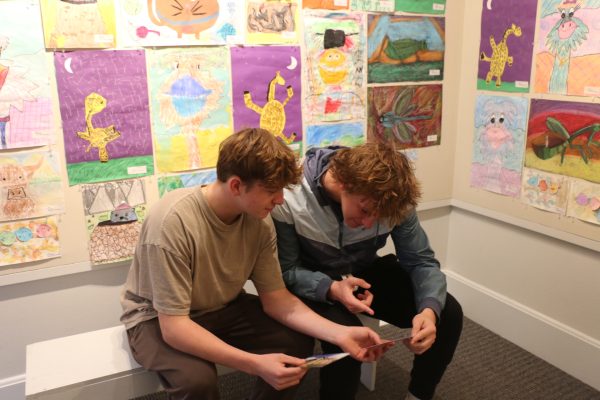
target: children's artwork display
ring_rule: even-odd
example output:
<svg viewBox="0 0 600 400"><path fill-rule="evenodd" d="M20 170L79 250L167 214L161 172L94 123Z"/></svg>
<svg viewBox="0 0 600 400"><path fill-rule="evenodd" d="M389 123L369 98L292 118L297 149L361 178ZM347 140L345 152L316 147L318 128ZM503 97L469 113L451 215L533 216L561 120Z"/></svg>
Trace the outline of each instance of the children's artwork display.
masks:
<svg viewBox="0 0 600 400"><path fill-rule="evenodd" d="M323 12L305 10L304 14L306 54L305 75L307 93L305 99L306 117L310 122L331 121L336 121L364 118L365 108L364 84L363 71L365 38L363 28L363 15L359 13Z"/></svg>
<svg viewBox="0 0 600 400"><path fill-rule="evenodd" d="M59 214L64 212L64 196L62 188L61 175L58 154L48 151L34 151L30 152L10 153L0 153L0 221L5 221Z"/></svg>
<svg viewBox="0 0 600 400"><path fill-rule="evenodd" d="M483 0L483 7L481 17L481 33L477 82L477 88L481 90L513 92L529 92L536 16L538 0L515 0L493 1Z"/></svg>
<svg viewBox="0 0 600 400"><path fill-rule="evenodd" d="M536 42L536 56L535 89L536 93L546 93L566 95L595 96L600 95L600 76L597 72L600 67L600 0L541 0L539 26Z"/></svg>
<svg viewBox="0 0 600 400"><path fill-rule="evenodd" d="M445 40L445 19L440 17L427 17L381 14L368 14L368 83L383 83L413 81L422 81L443 80Z"/></svg>
<svg viewBox="0 0 600 400"><path fill-rule="evenodd" d="M570 179L570 190L568 199L567 216L573 217L591 223L600 225L600 185L577 179Z"/></svg>
<svg viewBox="0 0 600 400"><path fill-rule="evenodd" d="M220 142L232 132L230 67L229 69L229 51L223 46L216 47L203 47L153 50L148 52L148 75L152 113L152 119L157 167L160 172L182 171L215 166Z"/></svg>
<svg viewBox="0 0 600 400"><path fill-rule="evenodd" d="M540 209L564 215L567 207L567 201L569 190L569 180L565 176L552 174L537 170L528 168L524 168L522 178L522 189L521 200L525 203Z"/></svg>
<svg viewBox="0 0 600 400"><path fill-rule="evenodd" d="M150 0L146 1L132 0L115 0L117 4L118 30L118 45L123 47L148 46L174 46L210 44L243 43L244 31L244 2L233 0Z"/></svg>
<svg viewBox="0 0 600 400"><path fill-rule="evenodd" d="M246 29L246 42L252 44L286 44L298 43L298 1L294 0L247 0Z"/></svg>
<svg viewBox="0 0 600 400"><path fill-rule="evenodd" d="M349 6L350 0L303 0L302 3L303 8L323 9L336 10L347 10Z"/></svg>
<svg viewBox="0 0 600 400"><path fill-rule="evenodd" d="M39 4L37 0L12 0L0 2L0 149L10 149L45 145L55 142L56 129L53 125L53 118L48 69L47 71L41 19L39 12Z"/></svg>
<svg viewBox="0 0 600 400"><path fill-rule="evenodd" d="M36 219L18 221L7 223L0 223L0 266L18 264L58 257L60 256L60 249L56 216Z"/></svg>
<svg viewBox="0 0 600 400"><path fill-rule="evenodd" d="M46 48L50 49L105 48L115 47L116 39L114 0L40 0Z"/></svg>
<svg viewBox="0 0 600 400"><path fill-rule="evenodd" d="M441 138L442 92L442 84L432 84L416 86L385 86L368 88L368 111L367 140L390 143L399 148L425 147L440 144Z"/></svg>
<svg viewBox="0 0 600 400"><path fill-rule="evenodd" d="M86 225L89 237L89 253L92 264L100 264L125 260L132 257L139 237L142 223L146 213L145 194L143 180L127 180L82 186L82 194L86 219Z"/></svg>
<svg viewBox="0 0 600 400"><path fill-rule="evenodd" d="M585 179L594 182L600 182L600 104L532 99L530 108L525 159L525 166L546 171Z"/></svg>
<svg viewBox="0 0 600 400"><path fill-rule="evenodd" d="M243 128L254 127L258 126L269 131L296 151L301 151L302 138L301 81L301 65L300 48L293 46L277 46L273 47L236 47L231 49L233 89L233 108L234 128L236 132Z"/></svg>
<svg viewBox="0 0 600 400"><path fill-rule="evenodd" d="M81 51L66 53L55 53L54 58L58 91L62 121L69 184L89 183L153 175L154 169L148 105L148 94L144 51L138 50L114 51Z"/></svg>
<svg viewBox="0 0 600 400"><path fill-rule="evenodd" d="M362 122L358 122L354 123L345 123L323 124L308 126L306 132L306 144L307 150L313 147L322 147L335 145L351 147L364 143L364 128Z"/></svg>
<svg viewBox="0 0 600 400"><path fill-rule="evenodd" d="M521 174L524 148L527 125L527 115L528 103L527 99L519 97L495 96L481 95L477 97L475 111L475 131L473 143L473 153L470 182L472 186L509 196L519 197L521 189Z"/></svg>
<svg viewBox="0 0 600 400"><path fill-rule="evenodd" d="M446 4L446 0L395 0L395 11L399 11L403 12L425 14L444 14Z"/></svg>
<svg viewBox="0 0 600 400"><path fill-rule="evenodd" d="M394 0L351 0L351 10L367 11L388 12L394 12Z"/></svg>
<svg viewBox="0 0 600 400"><path fill-rule="evenodd" d="M158 182L159 196L161 197L168 192L180 188L186 188L204 185L214 182L217 178L216 171L215 169L205 170L191 173L179 174L167 176L162 176L158 178Z"/></svg>

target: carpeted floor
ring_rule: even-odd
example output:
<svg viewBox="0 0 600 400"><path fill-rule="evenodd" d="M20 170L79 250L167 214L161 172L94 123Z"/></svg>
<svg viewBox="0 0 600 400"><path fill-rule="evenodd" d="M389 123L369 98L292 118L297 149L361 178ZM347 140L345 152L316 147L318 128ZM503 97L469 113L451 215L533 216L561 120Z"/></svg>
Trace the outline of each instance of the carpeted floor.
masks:
<svg viewBox="0 0 600 400"><path fill-rule="evenodd" d="M475 323L465 318L463 333L454 359L437 389L435 400L600 400L600 392L561 371L542 360ZM412 356L402 344L391 349L378 364L375 391L371 392L361 386L356 400L396 400L403 399L408 385ZM219 387L222 400L236 400L245 398L253 384L254 378L237 372L220 377ZM318 400L318 370L310 370L302 383L297 395L298 400ZM387 325L379 329L381 337L393 337L397 328ZM152 395L140 397L134 400L167 400L165 393L158 393Z"/></svg>

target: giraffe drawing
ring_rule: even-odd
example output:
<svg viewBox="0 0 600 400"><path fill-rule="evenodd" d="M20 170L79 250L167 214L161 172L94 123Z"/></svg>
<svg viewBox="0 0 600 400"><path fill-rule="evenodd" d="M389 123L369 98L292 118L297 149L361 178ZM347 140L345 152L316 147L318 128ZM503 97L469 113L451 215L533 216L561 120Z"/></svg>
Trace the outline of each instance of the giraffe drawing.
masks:
<svg viewBox="0 0 600 400"><path fill-rule="evenodd" d="M99 160L102 162L108 162L109 158L106 146L110 142L115 140L121 136L121 133L112 125L102 128L94 127L92 123L92 117L106 108L107 101L104 97L96 93L90 93L85 100L85 110L86 130L83 132L77 132L77 136L89 142L86 152L89 152L92 147L98 148L99 154Z"/></svg>
<svg viewBox="0 0 600 400"><path fill-rule="evenodd" d="M507 42L508 37L512 34L516 37L520 37L522 34L521 28L513 23L510 28L507 28L504 33L503 38L500 42L496 44L494 37L490 34L490 43L492 50L491 56L489 57L482 51L479 59L490 63L490 69L486 76L486 83L489 83L495 76L496 86L498 88L501 84L501 78L504 72L506 64L511 67L513 63L513 57L509 56L509 52Z"/></svg>
<svg viewBox="0 0 600 400"><path fill-rule="evenodd" d="M275 77L271 80L268 89L267 102L262 108L253 102L249 91L244 91L244 101L246 106L260 115L259 127L269 131L277 137L281 139L287 144L293 143L297 135L294 131L289 138L282 133L286 122L286 117L284 108L293 95L293 88L287 85L287 97L282 103L275 98L276 85L285 85L285 79L281 76L279 71L277 71Z"/></svg>

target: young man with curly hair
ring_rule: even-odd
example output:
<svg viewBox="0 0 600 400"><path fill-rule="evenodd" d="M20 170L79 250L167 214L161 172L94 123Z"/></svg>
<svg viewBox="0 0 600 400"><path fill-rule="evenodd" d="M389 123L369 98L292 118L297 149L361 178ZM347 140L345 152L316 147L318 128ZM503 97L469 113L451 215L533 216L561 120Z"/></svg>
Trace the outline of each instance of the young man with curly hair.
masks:
<svg viewBox="0 0 600 400"><path fill-rule="evenodd" d="M271 220L267 217L275 206L283 202L283 188L298 182L302 172L292 151L267 131L260 129L246 129L229 137L221 143L217 166L217 181L207 186L173 190L154 205L144 222L128 277L121 295L123 310L121 320L125 324L133 356L145 369L156 371L170 399L218 399L216 363L240 370L259 377L250 399L288 399L293 397L296 387L306 372L304 358L313 353L313 336L335 344L358 360L372 360L381 355L368 352L363 348L382 341L371 329L339 325L317 315L285 288L276 254L276 236ZM249 278L254 283L259 296L244 293L243 286Z"/></svg>
<svg viewBox="0 0 600 400"><path fill-rule="evenodd" d="M284 191L284 202L272 212L277 234L279 259L287 287L319 314L335 322L350 326L362 325L356 314L361 313L383 320L399 327L412 329L412 338L403 342L415 355L407 399L432 399L436 387L453 356L462 328L462 310L457 301L446 292L446 281L415 211L421 192L409 160L400 152L384 144L368 143L354 148L332 147L308 150L304 162L304 175L301 184ZM354 399L360 375L360 362L348 358L321 369L320 399ZM379 258L377 251L384 247L389 236L393 242L396 252ZM334 343L321 342L324 352L340 351Z"/></svg>

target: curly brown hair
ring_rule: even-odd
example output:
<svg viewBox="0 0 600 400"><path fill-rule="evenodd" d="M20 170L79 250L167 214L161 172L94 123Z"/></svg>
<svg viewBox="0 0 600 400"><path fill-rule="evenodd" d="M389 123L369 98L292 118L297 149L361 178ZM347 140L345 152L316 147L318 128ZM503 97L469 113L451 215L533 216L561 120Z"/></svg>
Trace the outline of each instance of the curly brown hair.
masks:
<svg viewBox="0 0 600 400"><path fill-rule="evenodd" d="M420 184L416 178L412 165L406 156L390 145L372 142L350 148L343 148L332 155L329 161L329 167L334 179L344 185L344 189L349 193L365 196L374 201L374 212L378 217L395 225L401 222L411 210L415 208L421 196Z"/></svg>
<svg viewBox="0 0 600 400"><path fill-rule="evenodd" d="M299 183L301 176L302 170L293 151L267 130L259 128L247 128L231 135L222 142L219 148L219 154L217 164L217 179L222 182L226 182L233 175L237 176L249 187L258 182L267 188L277 190Z"/></svg>

